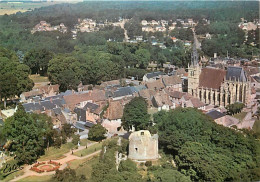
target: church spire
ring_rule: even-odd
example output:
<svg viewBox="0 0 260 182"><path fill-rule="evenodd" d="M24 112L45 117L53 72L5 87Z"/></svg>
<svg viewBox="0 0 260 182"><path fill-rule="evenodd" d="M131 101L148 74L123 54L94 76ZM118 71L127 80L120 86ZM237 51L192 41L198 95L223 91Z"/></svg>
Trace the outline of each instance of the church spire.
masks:
<svg viewBox="0 0 260 182"><path fill-rule="evenodd" d="M193 48L191 56L191 65L193 66L197 66L198 64L198 53L196 47L196 43L194 40L193 47Z"/></svg>
<svg viewBox="0 0 260 182"><path fill-rule="evenodd" d="M198 54L196 46L197 48L197 40L195 36L195 33L194 35L194 39L193 48L191 56L191 65L193 66L197 66L198 64Z"/></svg>

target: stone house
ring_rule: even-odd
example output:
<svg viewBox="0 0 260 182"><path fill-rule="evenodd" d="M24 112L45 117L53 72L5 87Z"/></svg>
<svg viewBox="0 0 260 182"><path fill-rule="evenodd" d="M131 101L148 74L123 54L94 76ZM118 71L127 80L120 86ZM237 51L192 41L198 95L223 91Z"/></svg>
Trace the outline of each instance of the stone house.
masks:
<svg viewBox="0 0 260 182"><path fill-rule="evenodd" d="M113 134L117 133L119 128L121 128L121 119L123 115L123 111L124 107L123 106L123 102L122 100L118 100L114 101L113 100L109 100L108 107L103 116L104 117L102 121L102 126L106 128L111 135L111 133Z"/></svg>
<svg viewBox="0 0 260 182"><path fill-rule="evenodd" d="M158 111L164 110L168 110L167 111L171 109L173 109L173 104L170 100L170 99L169 95L165 92L158 92L160 93L156 93L152 98L152 103L154 107L158 108Z"/></svg>
<svg viewBox="0 0 260 182"><path fill-rule="evenodd" d="M162 76L162 81L166 88L168 88L172 91L180 91L181 93L182 89L182 79L180 77L176 76L170 76L164 75L166 76Z"/></svg>
<svg viewBox="0 0 260 182"><path fill-rule="evenodd" d="M143 81L145 82L149 82L154 81L158 79L163 75L165 75L165 73L161 72L150 72L152 73L148 73L143 76Z"/></svg>

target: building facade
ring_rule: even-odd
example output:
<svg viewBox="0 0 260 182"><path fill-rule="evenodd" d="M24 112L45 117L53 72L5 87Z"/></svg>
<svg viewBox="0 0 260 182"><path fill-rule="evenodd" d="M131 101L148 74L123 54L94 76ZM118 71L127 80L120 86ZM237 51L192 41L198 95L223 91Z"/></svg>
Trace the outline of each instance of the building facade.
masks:
<svg viewBox="0 0 260 182"><path fill-rule="evenodd" d="M242 67L228 67L227 70L214 68L210 67L204 67L200 66L198 62L198 54L196 49L194 45L191 60L191 65L188 66L188 93L206 103L207 104L224 107L230 104L237 102L241 102L245 104L250 103L250 97L251 93L250 82L245 73Z"/></svg>

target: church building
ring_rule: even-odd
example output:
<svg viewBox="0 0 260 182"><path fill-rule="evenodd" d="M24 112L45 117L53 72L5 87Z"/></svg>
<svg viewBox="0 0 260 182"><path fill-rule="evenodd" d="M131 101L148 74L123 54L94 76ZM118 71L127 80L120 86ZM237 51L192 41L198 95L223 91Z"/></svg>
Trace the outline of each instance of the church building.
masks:
<svg viewBox="0 0 260 182"><path fill-rule="evenodd" d="M249 100L251 93L250 82L245 73L242 67L235 67L231 66L226 69L221 69L210 67L202 67L198 62L199 57L196 49L196 45L194 43L191 59L191 65L188 66L188 93L206 103L207 104L224 107L230 104L237 102L241 102L247 104Z"/></svg>

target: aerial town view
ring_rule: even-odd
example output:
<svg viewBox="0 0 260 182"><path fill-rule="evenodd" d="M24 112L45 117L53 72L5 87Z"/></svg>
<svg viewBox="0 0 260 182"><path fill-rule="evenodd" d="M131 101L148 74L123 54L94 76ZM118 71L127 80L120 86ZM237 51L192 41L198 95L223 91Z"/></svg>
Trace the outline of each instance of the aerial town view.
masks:
<svg viewBox="0 0 260 182"><path fill-rule="evenodd" d="M173 182L210 181L251 182L260 181L260 32L259 1L219 1L174 1L102 0L98 1L78 0L0 0L0 182L126 182Z"/></svg>

